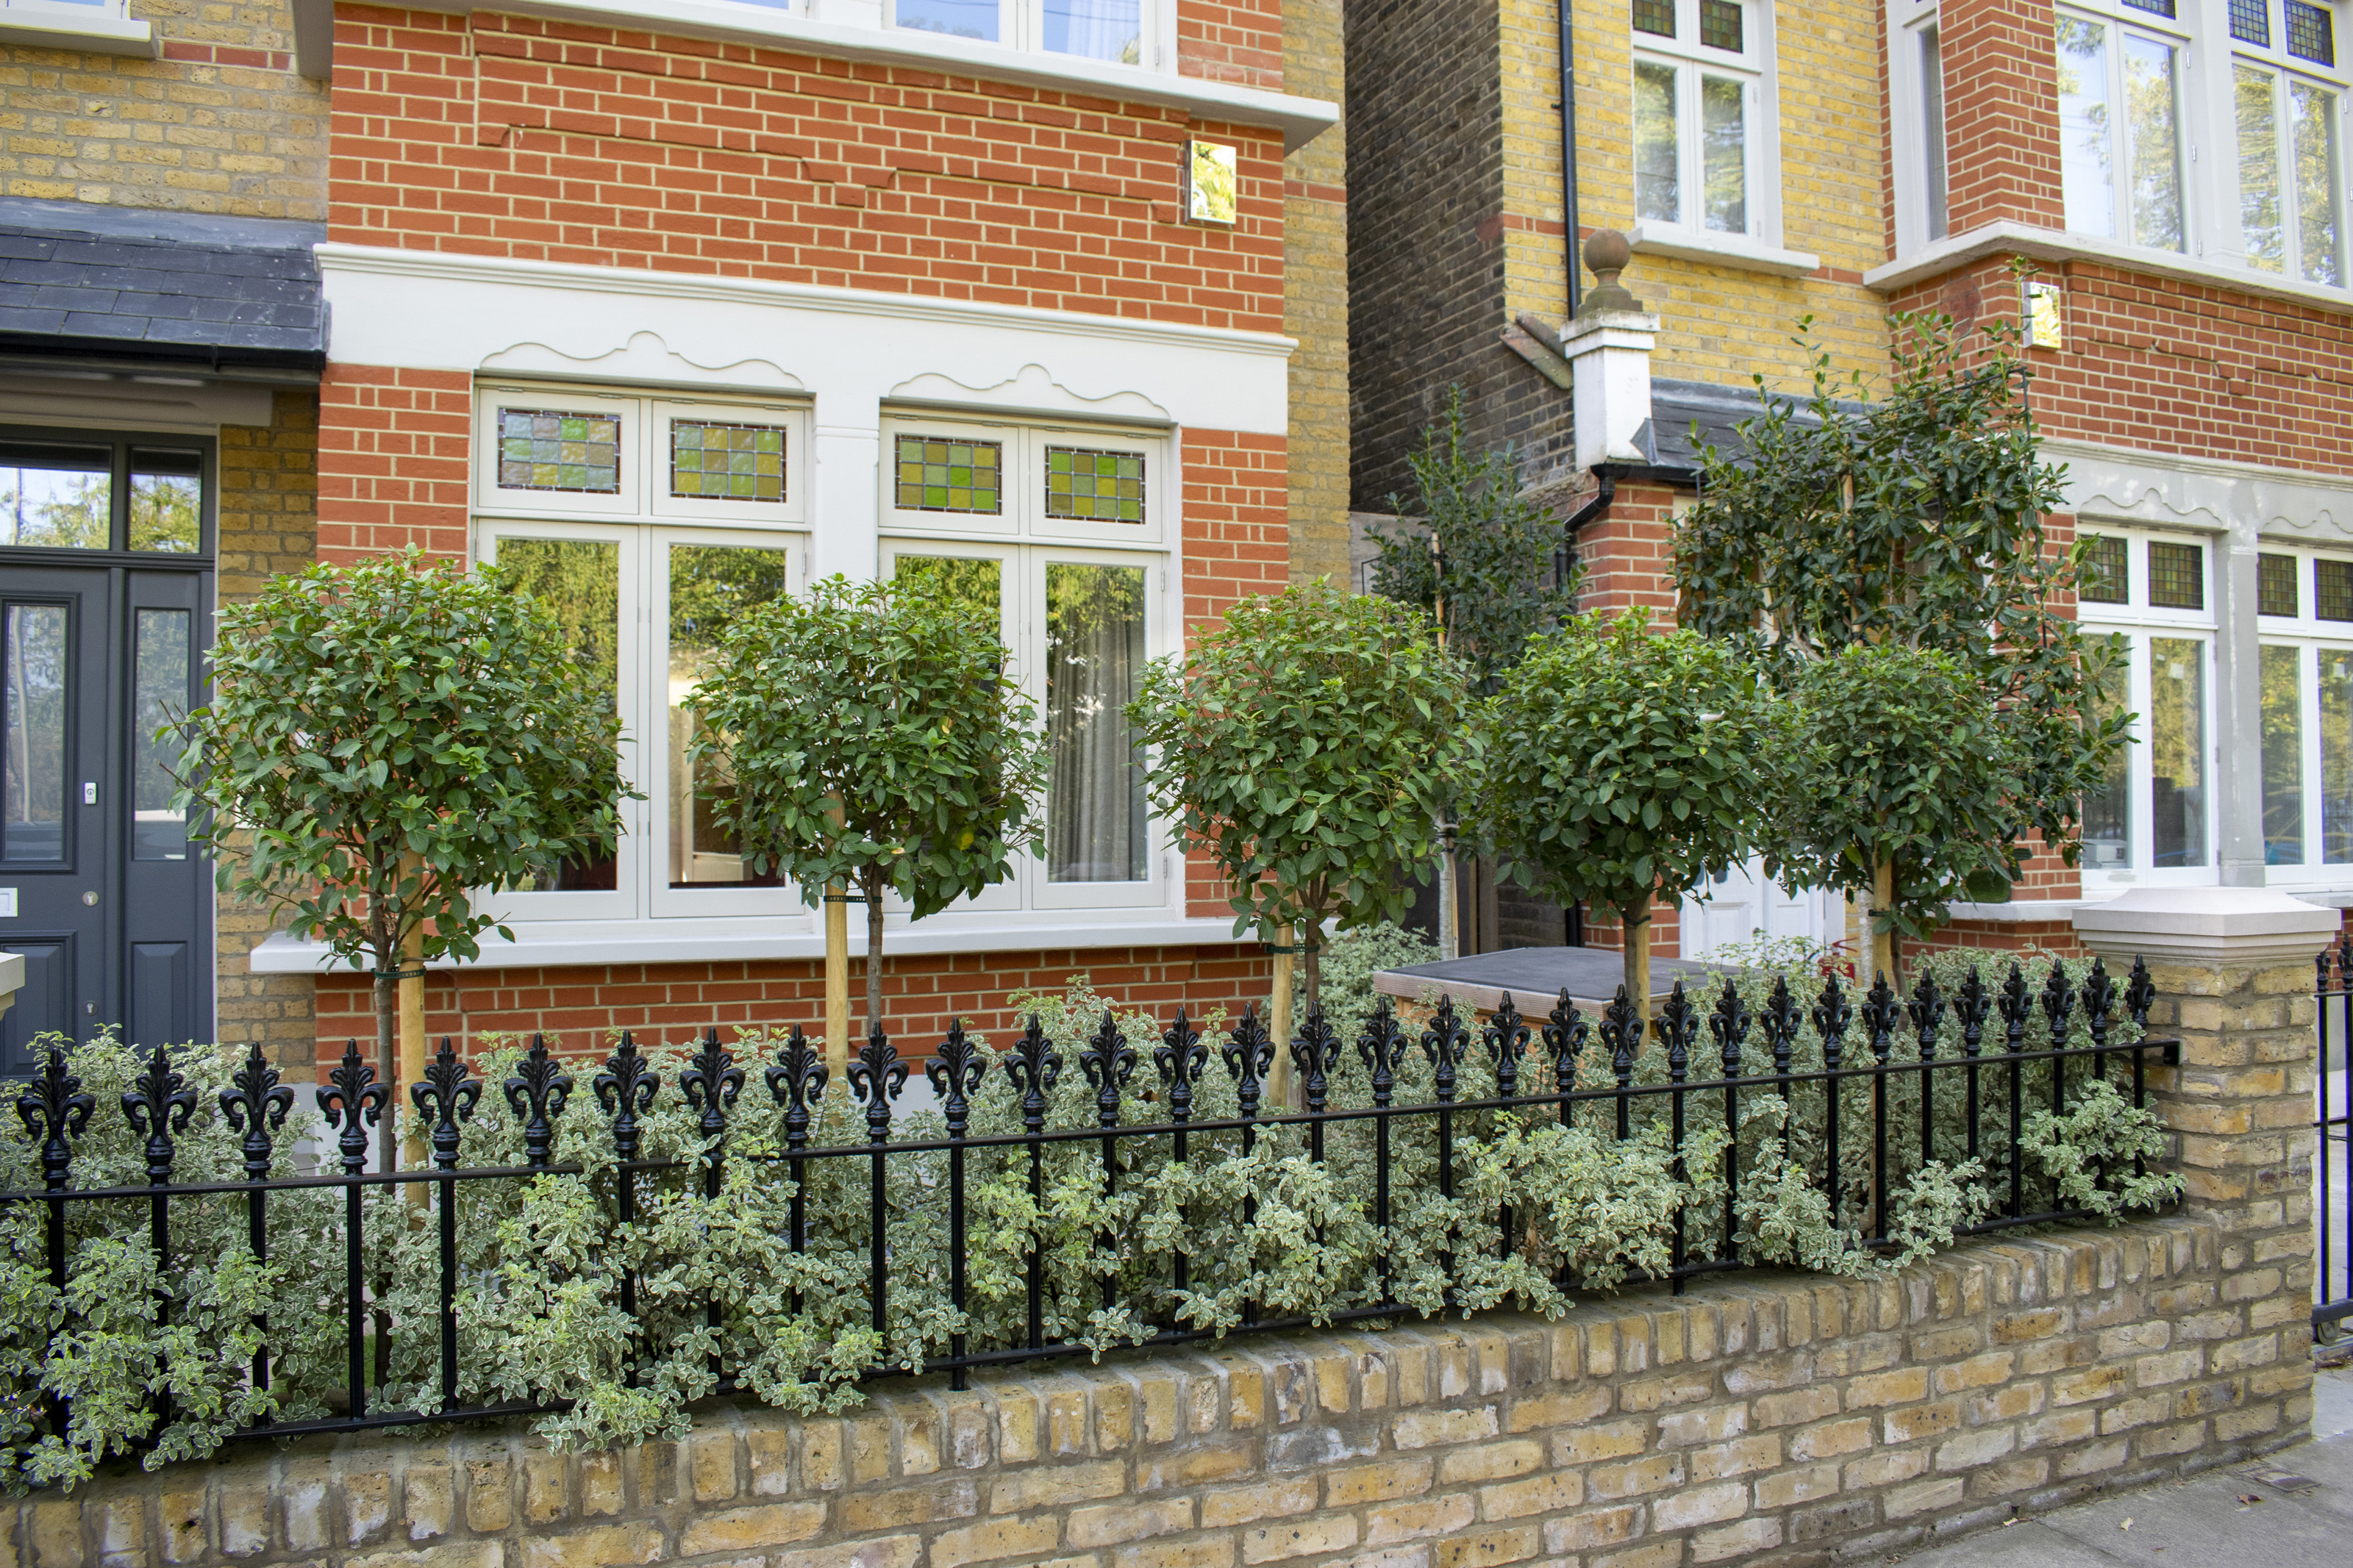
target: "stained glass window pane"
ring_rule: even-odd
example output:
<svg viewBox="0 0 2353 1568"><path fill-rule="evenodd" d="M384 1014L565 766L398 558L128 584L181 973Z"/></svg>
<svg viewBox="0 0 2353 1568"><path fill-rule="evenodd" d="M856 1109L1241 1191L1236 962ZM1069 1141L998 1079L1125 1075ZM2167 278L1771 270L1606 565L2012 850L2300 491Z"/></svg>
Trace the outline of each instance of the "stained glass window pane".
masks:
<svg viewBox="0 0 2353 1568"><path fill-rule="evenodd" d="M782 427L762 425L681 420L671 421L671 495L678 497L733 500L781 504L786 498L786 432Z"/></svg>
<svg viewBox="0 0 2353 1568"><path fill-rule="evenodd" d="M1675 0L1631 0L1631 26L1636 30L1671 38L1675 37Z"/></svg>
<svg viewBox="0 0 2353 1568"><path fill-rule="evenodd" d="M894 447L896 504L900 510L994 515L1001 514L1001 443L903 435L896 437Z"/></svg>
<svg viewBox="0 0 2353 1568"><path fill-rule="evenodd" d="M2154 541L2149 545L2149 602L2155 607L2203 610L2203 551L2200 545Z"/></svg>
<svg viewBox="0 0 2353 1568"><path fill-rule="evenodd" d="M2233 38L2261 47L2268 47L2270 43L2268 0L2229 0L2230 32Z"/></svg>
<svg viewBox="0 0 2353 1568"><path fill-rule="evenodd" d="M2169 18L2176 16L2175 0L2126 0L2126 5L2162 16Z"/></svg>
<svg viewBox="0 0 2353 1568"><path fill-rule="evenodd" d="M1701 0L1701 40L1707 47L1736 52L1744 50L1744 9L1733 0Z"/></svg>
<svg viewBox="0 0 2353 1568"><path fill-rule="evenodd" d="M502 489L617 495L620 478L620 420L617 415L501 407L499 411L499 486Z"/></svg>
<svg viewBox="0 0 2353 1568"><path fill-rule="evenodd" d="M2258 568L2259 614L2292 617L2298 615L2297 559L2292 556L2266 553L2259 556Z"/></svg>
<svg viewBox="0 0 2353 1568"><path fill-rule="evenodd" d="M2353 621L2353 561L2324 558L2316 561L2316 618L2331 621Z"/></svg>
<svg viewBox="0 0 2353 1568"><path fill-rule="evenodd" d="M2285 0L2284 10L2288 54L2324 66L2334 66L2333 15L2327 7L2300 0Z"/></svg>
<svg viewBox="0 0 2353 1568"><path fill-rule="evenodd" d="M1138 453L1056 447L1049 447L1046 453L1046 514L1050 517L1134 523L1145 521L1145 458Z"/></svg>
<svg viewBox="0 0 2353 1568"><path fill-rule="evenodd" d="M2092 536L2087 539L2079 564L2078 596L2081 601L2108 604L2124 604L2129 601L2128 557L2126 541L2121 536Z"/></svg>

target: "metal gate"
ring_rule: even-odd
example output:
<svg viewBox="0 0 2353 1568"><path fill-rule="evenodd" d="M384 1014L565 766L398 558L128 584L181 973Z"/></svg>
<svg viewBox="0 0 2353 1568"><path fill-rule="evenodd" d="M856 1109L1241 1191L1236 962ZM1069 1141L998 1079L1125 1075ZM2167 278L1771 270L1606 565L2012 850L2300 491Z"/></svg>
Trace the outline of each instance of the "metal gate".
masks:
<svg viewBox="0 0 2353 1568"><path fill-rule="evenodd" d="M2348 1077L2348 1045L2353 1038L2353 935L2316 957L2317 1101L2314 1207L2317 1265L2313 1321L2316 1335L2327 1341L2345 1331L2343 1321L2353 1316L2353 1077Z"/></svg>

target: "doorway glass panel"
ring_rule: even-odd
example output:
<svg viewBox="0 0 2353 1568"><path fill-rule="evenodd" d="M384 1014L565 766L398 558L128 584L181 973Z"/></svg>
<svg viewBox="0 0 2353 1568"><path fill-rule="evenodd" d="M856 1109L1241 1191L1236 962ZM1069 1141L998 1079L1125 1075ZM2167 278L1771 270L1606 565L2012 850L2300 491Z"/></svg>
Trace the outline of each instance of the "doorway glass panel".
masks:
<svg viewBox="0 0 2353 1568"><path fill-rule="evenodd" d="M0 858L9 862L58 862L64 858L67 807L68 643L69 611L63 605L8 604L0 614Z"/></svg>
<svg viewBox="0 0 2353 1568"><path fill-rule="evenodd" d="M189 702L191 613L182 609L142 608L136 612L132 749L133 771L130 794L133 812L132 854L137 860L181 860L187 855L185 810L173 803L178 786L172 771L178 762L179 749L167 730L185 718Z"/></svg>

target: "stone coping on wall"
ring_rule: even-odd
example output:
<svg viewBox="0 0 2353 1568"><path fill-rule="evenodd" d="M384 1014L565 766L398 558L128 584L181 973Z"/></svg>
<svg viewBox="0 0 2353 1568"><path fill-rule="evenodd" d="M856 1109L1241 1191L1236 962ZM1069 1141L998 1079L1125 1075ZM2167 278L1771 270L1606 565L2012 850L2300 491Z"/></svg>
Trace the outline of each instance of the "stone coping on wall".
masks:
<svg viewBox="0 0 2353 1568"><path fill-rule="evenodd" d="M108 1473L67 1497L44 1494L16 1504L12 1545L21 1568L315 1563L332 1568L603 1568L675 1562L714 1568L1652 1568L1728 1561L1786 1564L1855 1556L2055 1505L2089 1491L2216 1464L2295 1441L2310 1419L2307 1307L2272 1268L2238 1265L2211 1221L2168 1217L2104 1230L1971 1243L1885 1279L1750 1274L1588 1301L1556 1321L1505 1315L1369 1331L1250 1340L987 1376L958 1394L941 1377L883 1385L862 1408L828 1418L713 1404L688 1438L606 1454L560 1455L520 1428L237 1447L208 1463Z"/></svg>

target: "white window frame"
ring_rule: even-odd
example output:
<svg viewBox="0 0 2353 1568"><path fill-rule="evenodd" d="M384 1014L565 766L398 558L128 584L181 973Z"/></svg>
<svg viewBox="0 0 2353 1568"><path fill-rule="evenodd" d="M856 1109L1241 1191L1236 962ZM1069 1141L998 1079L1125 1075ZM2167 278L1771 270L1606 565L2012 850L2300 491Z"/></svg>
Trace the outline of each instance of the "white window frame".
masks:
<svg viewBox="0 0 2353 1568"><path fill-rule="evenodd" d="M2265 0L2272 35L2269 46L2258 46L2232 37L2228 26L2227 0L2211 0L2210 8L2215 18L2211 33L2223 67L2211 73L2210 100L2221 133L2214 140L2226 153L2215 161L2214 178L2225 198L2218 213L2218 252L2255 277L2290 280L2319 288L2353 289L2353 201L2348 201L2348 132L2353 132L2353 68L2347 60L2353 45L2347 27L2353 20L2353 6L2332 4L2337 65L2327 68L2289 54L2284 7L2280 0ZM2275 78L2274 122L2284 182L2292 182L2294 156L2290 84L2299 79L2327 89L2335 98L2337 164L2334 184L2338 230L2337 254L2338 281L2333 284L2305 278L2301 271L2300 214L2285 184L2282 193L2284 259L2280 270L2256 267L2247 258L2242 224L2235 102L2236 70L2242 65L2263 70Z"/></svg>
<svg viewBox="0 0 2353 1568"><path fill-rule="evenodd" d="M1631 91L1635 66L1665 65L1676 70L1679 213L1675 221L1639 216L1639 193L1630 187L1628 196L1645 240L1703 248L1726 238L1745 238L1776 248L1782 240L1773 8L1770 0L1744 0L1743 50L1736 54L1700 43L1700 0L1673 0L1677 34L1672 39L1629 27L1632 56L1628 84ZM1700 83L1703 73L1742 82L1745 124L1746 227L1737 231L1712 229L1705 225Z"/></svg>
<svg viewBox="0 0 2353 1568"><path fill-rule="evenodd" d="M1937 0L1890 0L1887 19L1891 51L1888 69L1894 176L1893 186L1897 257L1908 256L1943 237L1931 221L1928 174L1931 132L1943 135L1942 114L1936 127L1929 124L1923 77L1922 36L1940 28ZM1949 173L1949 141L1947 137L1946 167ZM1949 181L1947 177L1947 210L1949 216ZM1940 93L1940 106L1947 96Z"/></svg>
<svg viewBox="0 0 2353 1568"><path fill-rule="evenodd" d="M2299 774L2302 802L2303 861L2271 864L2266 842L2266 882L2284 886L2343 885L2353 877L2353 857L2332 863L2325 860L2323 784L2324 780L2319 679L2323 661L2337 656L2353 661L2353 620L2323 620L2319 616L2316 563L2322 559L2353 563L2353 554L2263 540L2261 554L2290 557L2296 563L2297 612L2294 616L2257 616L2259 647L2291 647L2298 652L2300 742Z"/></svg>
<svg viewBox="0 0 2353 1568"><path fill-rule="evenodd" d="M787 584L798 592L807 581L807 494L810 471L807 408L771 399L696 399L558 383L503 382L478 385L471 534L475 560L495 562L501 539L548 539L615 542L619 551L618 707L622 723L621 777L646 798L623 802L614 891L483 891L477 903L512 922L607 921L691 917L809 915L796 888L742 888L719 883L680 889L669 887L668 550L671 544L731 544L780 549L787 554ZM497 415L501 406L610 412L622 418L619 493L613 495L504 489L497 484ZM766 504L668 495L670 423L671 417L782 426L786 432L785 501Z"/></svg>
<svg viewBox="0 0 2353 1568"><path fill-rule="evenodd" d="M1046 0L997 0L998 33L994 45L1062 58L1091 60L1097 58L1046 48ZM1144 68L1166 70L1175 68L1175 0L1139 0L1139 59L1132 64ZM897 0L879 0L886 26L898 30ZM839 0L810 0L811 14L830 13ZM908 28L925 37L947 37L929 29Z"/></svg>
<svg viewBox="0 0 2353 1568"><path fill-rule="evenodd" d="M2219 879L2219 767L2216 613L2218 541L2207 535L2140 530L2088 518L2078 522L2081 536L2121 537L2126 541L2129 589L2126 604L2078 601L2077 619L2086 632L2124 636L2129 647L2126 706L2136 716L2134 737L2126 751L2132 864L2114 869L2083 866L2080 876L2084 894L2094 897L2137 885L2172 886L2214 885ZM2201 729L2205 843L2201 866L2160 868L2154 865L2154 780L2149 751L2144 739L2153 700L2152 638L2193 640L2203 651ZM2148 599L2148 544L2154 540L2198 546L2204 575L2200 611L2152 606Z"/></svg>
<svg viewBox="0 0 2353 1568"><path fill-rule="evenodd" d="M992 419L899 409L882 420L881 576L888 583L901 556L948 555L1005 562L1000 601L1011 671L1044 720L1046 658L1045 568L1051 563L1137 565L1147 570L1146 657L1154 658L1173 651L1180 622L1170 520L1175 443L1167 432L1127 426ZM1017 910L1038 912L1156 908L1169 905L1184 881L1167 823L1155 815L1148 820L1147 876L1141 882L1051 882L1043 858L1024 854L1007 880L975 900L961 900L933 919L952 923L956 916ZM995 517L900 510L894 503L895 438L902 434L996 440L1006 447L1002 512ZM1145 457L1145 524L1100 523L1046 516L1043 503L1045 448L1057 444L1138 451ZM904 917L906 907L893 898L885 912Z"/></svg>
<svg viewBox="0 0 2353 1568"><path fill-rule="evenodd" d="M2072 0L2054 12L2054 58L2056 20L2069 16L2105 27L2102 62L2107 102L2114 112L2109 132L2111 233L2101 236L2091 230L2074 230L2102 241L2158 256L2178 258L2194 253L2203 208L2197 195L2191 123L2194 112L2193 64L2198 53L2191 20L2197 0L2178 0L2174 18L2114 0ZM2123 40L2135 35L2163 44L2174 51L2174 157L2183 242L2179 248L2142 244L2133 231L2132 190L2136 171L2132 167Z"/></svg>

